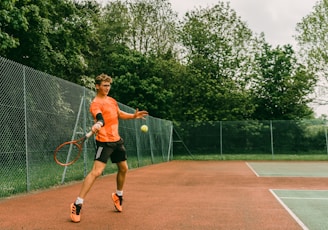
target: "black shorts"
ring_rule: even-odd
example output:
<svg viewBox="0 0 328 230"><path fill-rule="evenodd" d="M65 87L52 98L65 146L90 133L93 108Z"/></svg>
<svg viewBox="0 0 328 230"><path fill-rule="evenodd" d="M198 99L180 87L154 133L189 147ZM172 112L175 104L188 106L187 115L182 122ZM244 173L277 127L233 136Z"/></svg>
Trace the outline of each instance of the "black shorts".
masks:
<svg viewBox="0 0 328 230"><path fill-rule="evenodd" d="M102 142L96 141L97 149L94 160L96 160L100 161L104 163L108 163L107 162L110 157L112 163L118 163L127 160L126 150L124 146L124 142L123 139L118 140L120 141L114 142Z"/></svg>

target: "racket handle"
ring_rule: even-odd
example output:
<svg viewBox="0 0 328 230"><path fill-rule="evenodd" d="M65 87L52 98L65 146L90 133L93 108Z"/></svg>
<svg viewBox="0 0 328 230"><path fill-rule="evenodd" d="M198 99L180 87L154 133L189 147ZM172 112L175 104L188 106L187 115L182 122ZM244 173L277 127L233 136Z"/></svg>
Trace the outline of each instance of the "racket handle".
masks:
<svg viewBox="0 0 328 230"><path fill-rule="evenodd" d="M86 138L88 138L92 136L93 134L93 132L91 131L86 134Z"/></svg>

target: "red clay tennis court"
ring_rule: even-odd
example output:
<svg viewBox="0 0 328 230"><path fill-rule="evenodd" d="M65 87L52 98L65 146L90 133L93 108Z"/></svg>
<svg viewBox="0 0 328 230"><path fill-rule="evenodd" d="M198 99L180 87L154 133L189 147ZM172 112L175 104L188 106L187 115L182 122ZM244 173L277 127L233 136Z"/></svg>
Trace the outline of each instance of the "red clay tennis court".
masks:
<svg viewBox="0 0 328 230"><path fill-rule="evenodd" d="M0 229L5 230L24 229L28 230L47 229L105 229L130 230L178 229L182 230L197 229L213 230L224 229L249 229L253 230L276 229L286 229L291 230L302 229L301 225L293 218L271 193L269 189L328 189L328 178L284 177L257 177L247 163L242 161L172 161L172 162L157 164L129 171L124 191L125 197L122 214L115 212L109 195L115 190L115 175L104 176L98 179L86 199L83 209L80 223L72 223L69 218L69 205L76 197L81 185L80 182L30 194L14 197L0 201Z"/></svg>

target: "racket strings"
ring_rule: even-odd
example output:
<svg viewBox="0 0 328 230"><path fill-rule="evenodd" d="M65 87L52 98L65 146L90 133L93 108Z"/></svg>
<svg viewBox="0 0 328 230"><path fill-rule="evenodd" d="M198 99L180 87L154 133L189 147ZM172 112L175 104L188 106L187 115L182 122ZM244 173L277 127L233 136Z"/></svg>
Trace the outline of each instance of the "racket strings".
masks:
<svg viewBox="0 0 328 230"><path fill-rule="evenodd" d="M69 143L65 143L58 147L55 152L55 160L58 164L63 165L69 165L74 163L80 156L81 151L82 149L80 145L74 142L75 143L73 143L67 142Z"/></svg>
<svg viewBox="0 0 328 230"><path fill-rule="evenodd" d="M67 166L72 164L78 160L81 154L83 146L85 140L92 136L94 134L91 130L83 137L77 140L73 141L66 142L60 145L55 149L54 154L54 159L56 163L62 166Z"/></svg>

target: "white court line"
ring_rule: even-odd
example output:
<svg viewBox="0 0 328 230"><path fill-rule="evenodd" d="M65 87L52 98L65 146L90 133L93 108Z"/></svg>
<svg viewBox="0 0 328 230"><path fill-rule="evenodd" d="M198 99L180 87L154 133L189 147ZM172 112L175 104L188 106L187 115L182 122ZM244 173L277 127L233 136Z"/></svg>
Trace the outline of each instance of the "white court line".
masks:
<svg viewBox="0 0 328 230"><path fill-rule="evenodd" d="M247 161L246 164L254 174L258 177L260 177L257 173Z"/></svg>
<svg viewBox="0 0 328 230"><path fill-rule="evenodd" d="M269 190L273 195L279 202L287 211L295 220L302 228L304 230L309 230L305 224L290 210L274 192L272 189L269 189Z"/></svg>
<svg viewBox="0 0 328 230"><path fill-rule="evenodd" d="M292 199L290 200L294 199L297 200L295 199L308 200L328 200L328 198L312 198L298 197L279 197L282 199Z"/></svg>

